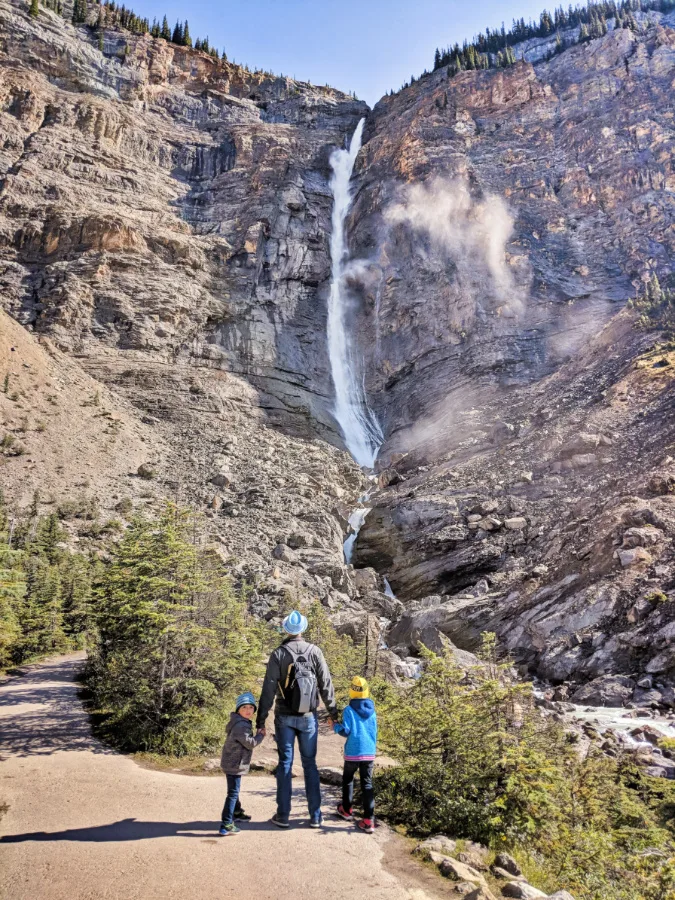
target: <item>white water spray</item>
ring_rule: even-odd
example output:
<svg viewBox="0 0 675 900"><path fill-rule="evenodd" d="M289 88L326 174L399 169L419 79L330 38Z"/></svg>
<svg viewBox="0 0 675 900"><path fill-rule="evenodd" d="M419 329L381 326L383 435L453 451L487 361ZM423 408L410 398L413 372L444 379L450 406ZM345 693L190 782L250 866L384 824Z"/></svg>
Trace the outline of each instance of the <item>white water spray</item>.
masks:
<svg viewBox="0 0 675 900"><path fill-rule="evenodd" d="M333 172L330 183L334 199L330 247L331 255L331 279L327 327L329 356L335 392L334 416L342 432L346 447L359 465L372 469L384 438L381 428L367 401L363 384L359 378L346 325L346 299L343 281L344 269L348 254L345 242L344 225L351 203L350 180L359 149L365 120L361 119L352 137L348 150L335 150L331 156L330 163Z"/></svg>

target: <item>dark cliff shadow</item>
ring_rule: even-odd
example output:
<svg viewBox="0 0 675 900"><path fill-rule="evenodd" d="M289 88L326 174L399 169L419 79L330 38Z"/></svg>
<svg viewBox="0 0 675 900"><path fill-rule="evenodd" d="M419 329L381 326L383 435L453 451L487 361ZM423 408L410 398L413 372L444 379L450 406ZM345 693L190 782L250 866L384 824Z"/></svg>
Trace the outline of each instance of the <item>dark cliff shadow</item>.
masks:
<svg viewBox="0 0 675 900"><path fill-rule="evenodd" d="M181 823L154 821L143 821L130 818L105 825L70 829L52 832L32 832L0 836L0 844L32 842L53 842L66 841L92 843L123 842L145 840L176 836L202 839L206 836L217 834L220 825L219 821L194 821ZM281 832L279 828L269 820L245 823L241 827L242 837L246 832L261 831ZM315 833L346 830L345 826L325 824ZM309 828L304 820L291 820L289 831L298 828Z"/></svg>
<svg viewBox="0 0 675 900"><path fill-rule="evenodd" d="M114 752L98 741L92 734L88 717L78 696L79 685L76 680L82 667L82 659L72 658L49 661L16 677L0 683L0 760L12 756L49 755L58 751L87 751L99 754Z"/></svg>

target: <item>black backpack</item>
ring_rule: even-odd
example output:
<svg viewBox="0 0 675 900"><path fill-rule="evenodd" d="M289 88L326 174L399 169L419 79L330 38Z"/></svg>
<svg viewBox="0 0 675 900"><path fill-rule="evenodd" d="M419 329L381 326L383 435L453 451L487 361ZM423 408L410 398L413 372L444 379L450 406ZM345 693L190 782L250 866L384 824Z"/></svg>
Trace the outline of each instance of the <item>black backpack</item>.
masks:
<svg viewBox="0 0 675 900"><path fill-rule="evenodd" d="M282 645L291 657L291 662L286 671L286 675L280 687L285 703L294 713L301 714L313 712L318 708L318 686L316 677L309 654L312 645L304 642L302 649L293 648L288 644Z"/></svg>

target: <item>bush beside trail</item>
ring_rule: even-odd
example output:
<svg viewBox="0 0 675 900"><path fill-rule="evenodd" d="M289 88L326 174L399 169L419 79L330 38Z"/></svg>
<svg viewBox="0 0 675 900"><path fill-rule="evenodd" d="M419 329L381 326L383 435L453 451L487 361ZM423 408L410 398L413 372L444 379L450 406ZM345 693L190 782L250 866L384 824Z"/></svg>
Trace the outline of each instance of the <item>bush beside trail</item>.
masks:
<svg viewBox="0 0 675 900"><path fill-rule="evenodd" d="M484 666L467 672L457 667L450 654L439 656L426 652L426 671L408 691L381 684L378 688L383 747L400 765L379 775L378 806L389 820L420 836L441 833L486 844L495 851L507 849L519 859L529 880L548 892L564 887L580 900L673 900L675 893L675 785L642 775L628 756L614 760L594 751L582 757L569 732L535 708L531 686L516 682L508 664L497 664L493 637L487 635L483 650Z"/></svg>

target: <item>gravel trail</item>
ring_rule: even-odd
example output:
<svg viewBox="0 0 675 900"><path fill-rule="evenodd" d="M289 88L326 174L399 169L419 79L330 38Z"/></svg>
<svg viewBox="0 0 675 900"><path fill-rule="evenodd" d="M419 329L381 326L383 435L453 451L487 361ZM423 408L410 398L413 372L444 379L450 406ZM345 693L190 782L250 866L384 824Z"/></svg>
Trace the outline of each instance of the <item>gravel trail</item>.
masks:
<svg viewBox="0 0 675 900"><path fill-rule="evenodd" d="M254 819L239 836L221 838L216 834L224 795L224 777L186 776L144 769L93 738L75 684L83 655L53 658L0 683L0 803L9 807L0 820L0 899L5 900L210 900L249 896L259 900L368 898L374 900L425 900L447 896L449 887L411 860L402 841L383 826L373 837L358 833L349 825L327 815L325 827L318 832L306 827L304 795L295 798L291 829L281 832L267 821L275 809L275 781L269 776L248 776L243 783L243 803Z"/></svg>

